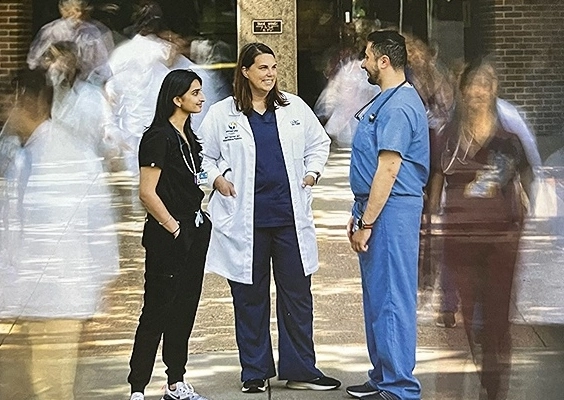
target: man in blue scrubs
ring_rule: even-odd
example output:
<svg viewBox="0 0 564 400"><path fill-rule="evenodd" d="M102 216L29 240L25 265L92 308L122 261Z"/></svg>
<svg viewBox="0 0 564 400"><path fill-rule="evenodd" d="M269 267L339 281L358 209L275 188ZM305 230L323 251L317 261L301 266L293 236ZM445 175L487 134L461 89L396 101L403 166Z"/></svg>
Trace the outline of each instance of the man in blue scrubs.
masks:
<svg viewBox="0 0 564 400"><path fill-rule="evenodd" d="M362 68L367 72L369 83L380 85L381 93L356 114L359 124L351 146L350 183L355 200L347 231L352 249L359 254L362 283L365 324L368 351L373 368L368 373L368 379L364 384L347 387L347 393L355 398L394 400L421 400L421 385L414 375L417 331L416 327L417 277L420 221L423 203L423 189L429 176L429 137L427 120L424 106L415 89L407 82L404 71L407 60L405 39L396 31L377 31L369 34Z"/></svg>

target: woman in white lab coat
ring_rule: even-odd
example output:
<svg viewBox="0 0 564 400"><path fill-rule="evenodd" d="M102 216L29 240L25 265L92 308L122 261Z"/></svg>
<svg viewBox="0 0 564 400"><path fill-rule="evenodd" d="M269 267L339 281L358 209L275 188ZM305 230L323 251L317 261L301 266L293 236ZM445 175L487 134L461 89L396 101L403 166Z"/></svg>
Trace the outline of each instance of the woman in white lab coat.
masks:
<svg viewBox="0 0 564 400"><path fill-rule="evenodd" d="M330 140L312 111L299 97L279 91L276 80L276 60L272 50L262 43L252 43L243 47L236 67L233 96L212 106L199 129L203 142L203 167L214 190L208 206L213 224L211 241L205 268L227 278L230 285L235 309L236 333L242 371L243 392L253 393L265 391L270 377L276 376L269 329L270 319L270 268L271 262L277 289L277 310L279 334L279 379L288 380L287 387L295 389L327 390L337 388L341 382L325 376L315 365L315 355L312 337L312 314L311 274L318 269L317 246L311 206L312 200L311 187L316 183L328 158Z"/></svg>

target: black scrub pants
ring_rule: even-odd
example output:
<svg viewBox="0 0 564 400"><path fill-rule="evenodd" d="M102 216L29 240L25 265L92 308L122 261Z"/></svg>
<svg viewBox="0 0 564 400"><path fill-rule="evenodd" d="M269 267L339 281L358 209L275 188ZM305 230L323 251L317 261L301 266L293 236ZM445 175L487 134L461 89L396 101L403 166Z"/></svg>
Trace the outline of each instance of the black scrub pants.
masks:
<svg viewBox="0 0 564 400"><path fill-rule="evenodd" d="M473 328L480 326L480 342L482 349L482 362L479 366L481 383L487 393L487 400L503 400L507 399L511 374L511 340L509 316L514 271L518 254L520 232L500 231L498 235L493 235L489 238L476 238L471 236L445 239L445 267L454 272L460 297L465 328L472 353L475 347L476 333ZM481 321L474 320L479 314ZM481 312L476 313L477 307Z"/></svg>
<svg viewBox="0 0 564 400"><path fill-rule="evenodd" d="M130 373L128 377L132 392L143 392L151 377L161 336L163 338L162 359L167 367L166 371L169 385L183 380L188 354L188 342L194 323L203 283L204 265L210 237L211 224L208 218L204 215L204 223L196 228L192 219L180 221L181 233L176 239L153 218L149 216L144 229L142 245L146 248L144 299L144 303L137 330L130 363Z"/></svg>

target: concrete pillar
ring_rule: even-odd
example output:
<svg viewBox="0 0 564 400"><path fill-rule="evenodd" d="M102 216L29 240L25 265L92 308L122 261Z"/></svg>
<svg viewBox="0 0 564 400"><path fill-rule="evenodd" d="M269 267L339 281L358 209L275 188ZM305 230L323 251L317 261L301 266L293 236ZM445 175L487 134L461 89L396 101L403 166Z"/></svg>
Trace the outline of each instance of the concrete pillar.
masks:
<svg viewBox="0 0 564 400"><path fill-rule="evenodd" d="M270 1L238 0L238 44L239 48L250 42L263 42L274 50L278 64L278 80L280 89L293 93L297 93L297 35L296 0L274 0ZM265 30L274 29L274 33L254 33L253 25L257 28ZM277 30L281 20L281 33Z"/></svg>

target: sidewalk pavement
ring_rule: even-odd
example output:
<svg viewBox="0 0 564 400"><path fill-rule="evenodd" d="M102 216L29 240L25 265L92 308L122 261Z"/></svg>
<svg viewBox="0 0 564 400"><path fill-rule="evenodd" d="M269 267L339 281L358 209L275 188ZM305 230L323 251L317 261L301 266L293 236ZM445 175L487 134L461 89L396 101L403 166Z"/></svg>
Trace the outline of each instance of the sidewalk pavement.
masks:
<svg viewBox="0 0 564 400"><path fill-rule="evenodd" d="M316 392L286 389L284 381L270 380L270 388L266 393L246 394L241 392L239 378L240 369L236 350L230 350L212 352L190 356L187 378L199 393L211 400L292 400L313 399L324 400L351 399L344 390L347 385L362 383L369 365L364 346L317 345L318 366L328 375L340 379L344 385L337 390ZM480 398L480 387L475 367L468 351L439 348L419 348L417 354L417 367L415 372L423 387L423 400L476 400ZM507 400L539 400L544 399L561 400L564 350L556 351L547 350L515 349L511 387ZM77 385L77 399L107 400L128 398L127 387L124 383L127 375L127 356L113 357L98 356L83 359L80 364ZM160 400L165 382L164 366L158 360L153 379L146 392L146 400Z"/></svg>
<svg viewBox="0 0 564 400"><path fill-rule="evenodd" d="M312 277L314 299L314 328L318 367L328 375L340 379L344 386L338 390L323 392L286 390L284 383L273 379L269 391L261 394L243 394L240 390L240 372L234 334L233 312L229 287L223 278L213 275L206 275L198 316L190 342L190 355L186 377L200 393L211 400L266 399L288 400L299 399L347 399L344 387L364 382L369 364L364 342L361 288L357 257L350 249L344 228L349 216L352 198L347 181L349 155L347 150L333 149L325 172L319 186L314 187L314 212L319 242L320 270ZM120 254L120 269L118 278L109 285L100 302L100 312L86 324L80 338L78 367L75 383L75 400L119 400L128 398L129 388L127 384L128 362L142 301L144 253L140 241L145 211L138 205L134 179L115 173L110 179L115 195L115 206L120 215L118 223ZM435 286L424 288L419 294L417 367L415 373L422 383L424 400L473 400L481 398L478 376L461 322L455 329L437 328L434 324L437 308L437 291ZM564 396L564 330L562 325L539 325L523 316L512 329L513 349L511 388L508 400L561 400ZM564 277L553 264L548 270L540 264L537 275L547 279L534 281L528 291L527 304L536 304L535 293L546 297L555 298L564 293ZM19 339L13 324L3 322L0 326L0 360L15 347L27 345ZM147 389L147 400L159 400L166 377L160 357L156 364L151 383ZM275 310L272 306L271 329L274 346L277 342ZM513 315L527 316L527 310L517 308ZM551 281L550 289L542 287L540 281ZM64 357L57 361L64 366ZM550 311L563 314L553 307Z"/></svg>

